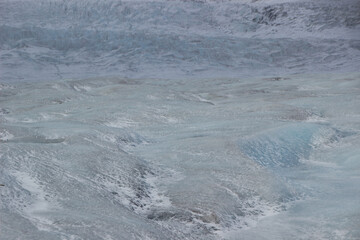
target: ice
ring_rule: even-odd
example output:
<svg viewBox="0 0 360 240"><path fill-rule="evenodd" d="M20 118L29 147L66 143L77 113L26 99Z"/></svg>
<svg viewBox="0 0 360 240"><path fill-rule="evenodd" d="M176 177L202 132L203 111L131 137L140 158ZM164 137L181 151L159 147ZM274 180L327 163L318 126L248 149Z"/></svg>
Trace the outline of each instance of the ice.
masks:
<svg viewBox="0 0 360 240"><path fill-rule="evenodd" d="M257 161L262 165L267 166L272 166L289 167L298 165L300 158L308 158L311 150L311 139L314 134L318 130L319 126L312 124L306 125L296 124L296 125L284 127L280 129L273 130L266 133L261 136L255 137L252 139L246 140L240 143L240 147L245 154L251 158Z"/></svg>
<svg viewBox="0 0 360 240"><path fill-rule="evenodd" d="M351 133L342 132L336 129L331 128L325 124L313 123L297 123L270 130L248 138L249 139L242 139L239 144L241 149L244 154L260 163L262 165L268 167L290 167L299 165L301 159L308 159L313 148L320 147L328 143L340 140L342 138L351 135Z"/></svg>
<svg viewBox="0 0 360 240"><path fill-rule="evenodd" d="M48 212L50 211L49 203L46 199L46 194L41 188L40 184L38 183L31 177L24 172L17 172L11 174L16 177L24 189L34 195L35 200L30 206L29 205L25 211L25 213L29 215L30 218L34 218L41 223L43 220L41 217L41 213ZM46 222L46 219L44 222L47 224L51 224L51 222Z"/></svg>
<svg viewBox="0 0 360 240"><path fill-rule="evenodd" d="M72 235L90 239L112 237L133 239L151 237L158 239L176 238L183 239L236 239L238 235L255 239L264 236L296 238L292 233L297 230L302 237L356 238L358 234L350 221L332 230L328 227L336 224L338 215L357 221L357 217L346 210L337 213L341 201L352 209L356 209L358 192L354 187L359 180L357 147L359 130L357 102L358 74L335 75L293 75L276 78L228 79L180 80L142 79L128 85L127 80L115 77L19 84L15 88L1 89L12 93L1 96L8 112L1 116L3 132L11 133L13 138L1 142L1 159L4 165L2 179L6 187L1 189L6 213L29 222L44 231L68 238ZM91 86L91 91L78 92L73 86ZM334 105L346 115L346 120L335 114ZM320 222L309 232L305 231L314 221ZM327 212L321 220L315 215L322 211ZM40 234L36 229L27 227L32 234ZM289 221L285 228L276 227L284 224ZM14 224L9 221L5 225L10 227ZM85 231L78 231L80 225Z"/></svg>
<svg viewBox="0 0 360 240"><path fill-rule="evenodd" d="M15 136L13 135L6 130L2 130L4 129L0 130L0 141L6 141L10 140Z"/></svg>
<svg viewBox="0 0 360 240"><path fill-rule="evenodd" d="M55 0L46 1L6 0L0 3L0 239L216 239L359 239L360 207L360 137L359 6L357 0L331 1L280 0L240 1L182 1L139 0L135 1Z"/></svg>
<svg viewBox="0 0 360 240"><path fill-rule="evenodd" d="M308 71L324 72L334 69L345 72L356 71L359 60L359 6L355 0L310 2L306 1L227 1L223 3L219 1L130 1L105 1L100 2L92 0L72 1L54 1L4 1L1 5L1 18L3 23L0 27L2 81L40 80L95 77L100 76L122 76L134 78L180 78L192 76L196 78L250 76L255 72L265 75L271 73L296 73ZM75 86L77 90L86 91L90 89L81 89Z"/></svg>

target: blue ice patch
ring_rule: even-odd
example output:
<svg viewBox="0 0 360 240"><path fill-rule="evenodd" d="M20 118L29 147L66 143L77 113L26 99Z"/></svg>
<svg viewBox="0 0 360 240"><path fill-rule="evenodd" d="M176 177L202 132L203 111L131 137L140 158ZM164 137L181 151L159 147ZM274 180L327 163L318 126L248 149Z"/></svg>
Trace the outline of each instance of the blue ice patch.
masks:
<svg viewBox="0 0 360 240"><path fill-rule="evenodd" d="M273 166L290 167L298 165L301 158L308 158L313 147L313 137L327 126L313 123L297 123L274 129L240 140L239 145L242 152L247 156L264 166L275 167Z"/></svg>

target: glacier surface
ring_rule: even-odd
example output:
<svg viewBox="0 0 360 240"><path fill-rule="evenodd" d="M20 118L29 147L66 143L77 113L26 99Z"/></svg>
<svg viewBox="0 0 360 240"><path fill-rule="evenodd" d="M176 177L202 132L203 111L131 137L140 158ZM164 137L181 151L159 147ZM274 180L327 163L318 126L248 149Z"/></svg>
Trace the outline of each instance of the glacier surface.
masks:
<svg viewBox="0 0 360 240"><path fill-rule="evenodd" d="M360 4L354 0L334 1L279 0L239 1L182 1L138 0L134 1L54 0L5 0L0 3L0 239L235 239L360 239L360 233L360 65Z"/></svg>

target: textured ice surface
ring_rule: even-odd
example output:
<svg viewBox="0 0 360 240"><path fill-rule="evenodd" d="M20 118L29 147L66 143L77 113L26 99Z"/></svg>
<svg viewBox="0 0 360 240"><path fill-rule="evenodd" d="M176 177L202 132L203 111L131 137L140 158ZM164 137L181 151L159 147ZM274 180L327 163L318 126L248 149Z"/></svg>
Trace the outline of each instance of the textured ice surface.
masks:
<svg viewBox="0 0 360 240"><path fill-rule="evenodd" d="M341 138L351 135L351 133L343 132L329 127L328 124L314 123L297 123L295 124L289 124L282 127L257 134L246 139L241 140L239 144L242 152L262 165L268 167L290 167L299 165L301 159L308 159L313 149L320 145L333 142L338 140Z"/></svg>
<svg viewBox="0 0 360 240"><path fill-rule="evenodd" d="M344 72L356 70L360 59L360 19L359 15L360 7L357 0L329 1L213 1L115 1L111 0L101 1L90 0L70 1L55 0L47 1L0 1L0 37L2 81L20 81L77 78L117 75L126 77L147 78L222 77L253 76L254 72L261 74L302 73L306 71L324 72L334 69Z"/></svg>
<svg viewBox="0 0 360 240"><path fill-rule="evenodd" d="M7 0L0 3L0 239L255 239L359 239L360 211L360 136L359 11L358 1L155 1L53 1Z"/></svg>
<svg viewBox="0 0 360 240"><path fill-rule="evenodd" d="M1 90L1 102L8 112L1 116L1 167L0 182L6 186L1 187L1 236L7 239L23 238L38 239L217 239L306 239L310 238L331 239L358 239L359 205L359 134L359 74L333 75L287 76L280 79L259 78L247 79L163 80L128 80L120 78L103 78L31 83L16 83Z"/></svg>

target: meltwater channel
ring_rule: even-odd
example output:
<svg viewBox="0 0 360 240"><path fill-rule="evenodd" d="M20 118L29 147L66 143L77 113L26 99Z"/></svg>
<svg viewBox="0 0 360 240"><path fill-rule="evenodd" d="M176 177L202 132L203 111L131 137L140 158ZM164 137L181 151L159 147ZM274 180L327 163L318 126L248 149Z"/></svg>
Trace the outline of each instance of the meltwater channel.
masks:
<svg viewBox="0 0 360 240"><path fill-rule="evenodd" d="M136 0L132 1L108 0L1 0L0 5L0 240L114 240L151 239L296 240L301 239L360 240L360 3L356 0L236 0Z"/></svg>

